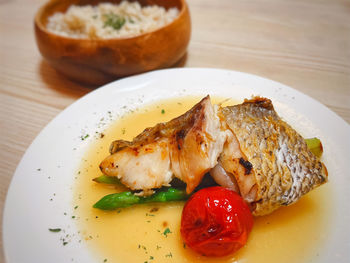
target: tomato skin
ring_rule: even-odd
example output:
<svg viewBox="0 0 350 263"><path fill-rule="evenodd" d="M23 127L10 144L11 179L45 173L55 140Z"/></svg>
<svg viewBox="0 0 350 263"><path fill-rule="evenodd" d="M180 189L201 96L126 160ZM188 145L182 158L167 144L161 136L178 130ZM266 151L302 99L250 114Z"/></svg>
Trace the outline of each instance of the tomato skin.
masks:
<svg viewBox="0 0 350 263"><path fill-rule="evenodd" d="M242 198L235 192L222 187L217 186L203 189L192 195L185 205L182 213L181 224L181 234L185 243L191 248L202 255L217 257L224 256L234 252L244 246L253 227L253 217L248 206Z"/></svg>

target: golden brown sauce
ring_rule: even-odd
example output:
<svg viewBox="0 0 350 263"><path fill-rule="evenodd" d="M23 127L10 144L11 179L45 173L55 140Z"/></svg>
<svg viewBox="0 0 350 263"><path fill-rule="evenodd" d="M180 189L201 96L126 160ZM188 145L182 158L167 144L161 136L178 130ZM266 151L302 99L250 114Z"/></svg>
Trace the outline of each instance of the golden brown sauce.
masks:
<svg viewBox="0 0 350 263"><path fill-rule="evenodd" d="M255 218L255 223L253 230L245 247L235 254L224 258L208 258L197 255L184 245L179 231L183 202L177 202L165 204L152 204L142 205L106 212L91 208L93 204L103 196L121 190L113 186L108 186L95 183L91 180L100 175L99 164L108 154L108 149L111 142L116 139L125 139L130 140L144 129L157 123L167 121L185 112L198 102L200 98L180 98L160 102L128 115L113 124L104 132L104 136L93 143L83 159L75 190L74 206L78 206L76 211L77 224L81 234L101 262L105 259L109 262L304 262L317 257L330 230L330 218L332 205L331 192L329 185L325 185L311 192L294 205L281 208L269 216ZM223 100L214 98L214 104ZM231 100L227 104L234 104Z"/></svg>

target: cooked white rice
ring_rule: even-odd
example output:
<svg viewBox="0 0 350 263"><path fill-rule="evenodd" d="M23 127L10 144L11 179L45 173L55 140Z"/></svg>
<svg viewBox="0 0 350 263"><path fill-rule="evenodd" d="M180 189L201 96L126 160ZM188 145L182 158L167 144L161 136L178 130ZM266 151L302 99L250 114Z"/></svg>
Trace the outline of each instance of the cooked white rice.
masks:
<svg viewBox="0 0 350 263"><path fill-rule="evenodd" d="M118 38L130 37L139 35L143 33L149 32L161 27L171 22L177 17L179 12L177 8L171 8L167 10L163 7L154 5L142 7L138 2L132 2L124 1L119 4L103 3L96 6L87 5L85 6L77 6L73 5L64 13L56 13L48 19L47 29L56 34L73 38L86 38L95 39Z"/></svg>

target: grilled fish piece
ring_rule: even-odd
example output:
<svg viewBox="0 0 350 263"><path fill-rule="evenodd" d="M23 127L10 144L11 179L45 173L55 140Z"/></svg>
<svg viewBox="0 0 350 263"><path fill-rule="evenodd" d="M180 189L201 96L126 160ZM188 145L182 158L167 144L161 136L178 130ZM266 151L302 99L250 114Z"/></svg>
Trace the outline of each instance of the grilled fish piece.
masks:
<svg viewBox="0 0 350 263"><path fill-rule="evenodd" d="M241 157L232 154L224 148L224 154L220 156L220 163L225 170L235 176L238 185L240 189L250 187L250 199L244 198L252 204L253 215L258 216L268 214L275 210L281 206L289 205L297 201L300 197L316 187L326 182L328 178L327 170L323 163L315 156L310 152L304 139L290 126L278 116L273 107L271 100L259 97L256 97L250 100L245 100L243 104L221 108L219 115L225 120L229 128L238 140L241 153L243 157L238 161L246 167L245 177L247 175L247 180L235 173L234 163Z"/></svg>
<svg viewBox="0 0 350 263"><path fill-rule="evenodd" d="M166 123L160 123L153 127L146 129L131 141L118 140L111 143L110 154L99 166L105 175L116 176L128 187L133 190L142 190L141 195L147 195L152 193L154 188L167 187L175 176L187 184L187 193L192 192L202 179L204 174L210 171L211 175L217 183L238 192L250 206L254 216L258 216L268 214L280 207L294 203L304 194L327 181L327 170L323 163L310 152L304 139L291 127L277 115L270 100L265 98L257 97L238 105L225 107L212 106L208 95L186 113Z"/></svg>
<svg viewBox="0 0 350 263"><path fill-rule="evenodd" d="M205 173L206 173L217 164L219 155L222 152L223 146L226 140L227 132L222 130L221 122L217 114L217 107L213 107L208 95L186 113L166 123L160 123L153 127L146 129L131 142L120 140L113 142L110 148L111 155L100 163L100 168L105 175L116 176L128 187L133 190L143 190L142 194L146 195L152 193L152 188L158 188L162 186L168 186L174 176L186 183L188 193L192 192L200 182Z"/></svg>

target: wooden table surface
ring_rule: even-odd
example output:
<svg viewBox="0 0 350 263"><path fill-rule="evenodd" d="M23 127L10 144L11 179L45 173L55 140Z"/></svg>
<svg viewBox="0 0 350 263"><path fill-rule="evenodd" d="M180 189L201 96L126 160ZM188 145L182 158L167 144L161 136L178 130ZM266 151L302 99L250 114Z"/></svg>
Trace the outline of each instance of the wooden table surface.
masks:
<svg viewBox="0 0 350 263"><path fill-rule="evenodd" d="M342 0L204 0L188 0L192 21L192 36L186 59L182 62L184 67L209 67L222 68L246 72L262 76L288 85L316 99L341 116L346 122L350 124L350 1ZM0 0L0 172L0 218L2 219L4 204L8 187L16 167L28 146L49 121L65 108L93 89L68 80L51 68L41 57L36 46L33 30L33 16L44 0ZM3 251L0 249L0 262L4 261Z"/></svg>

